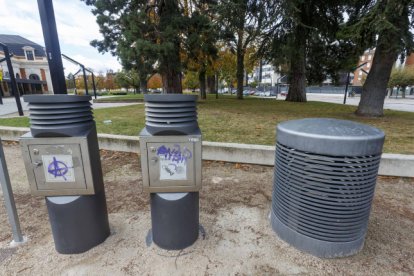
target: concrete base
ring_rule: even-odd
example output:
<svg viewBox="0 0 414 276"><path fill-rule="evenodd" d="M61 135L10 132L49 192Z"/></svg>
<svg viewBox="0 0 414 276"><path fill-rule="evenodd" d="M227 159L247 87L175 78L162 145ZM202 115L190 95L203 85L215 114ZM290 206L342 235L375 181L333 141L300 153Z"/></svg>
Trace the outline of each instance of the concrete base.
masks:
<svg viewBox="0 0 414 276"><path fill-rule="evenodd" d="M363 248L365 237L365 235L354 241L348 242L331 242L319 240L309 237L299 233L283 224L272 211L271 214L271 224L273 229L281 239L296 248L300 250L321 258L329 258L344 257L356 254Z"/></svg>
<svg viewBox="0 0 414 276"><path fill-rule="evenodd" d="M164 249L171 250L178 250L183 249L191 245L197 240L199 233L199 192L194 192L190 193L151 193L151 208L152 230L152 238L155 244Z"/></svg>
<svg viewBox="0 0 414 276"><path fill-rule="evenodd" d="M85 252L103 242L110 235L110 231L104 190L103 190L94 195L88 196L68 196L46 197L46 203L48 210L56 251L62 254L76 254Z"/></svg>
<svg viewBox="0 0 414 276"><path fill-rule="evenodd" d="M28 238L25 236L21 237L23 238L23 240L19 242L14 240L10 242L9 246L12 248L20 246L28 242Z"/></svg>

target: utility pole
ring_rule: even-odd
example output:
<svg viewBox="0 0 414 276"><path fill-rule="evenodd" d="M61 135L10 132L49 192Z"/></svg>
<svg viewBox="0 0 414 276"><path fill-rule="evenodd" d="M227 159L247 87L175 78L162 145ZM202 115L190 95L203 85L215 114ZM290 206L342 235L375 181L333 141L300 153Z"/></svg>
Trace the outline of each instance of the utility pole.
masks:
<svg viewBox="0 0 414 276"><path fill-rule="evenodd" d="M67 94L67 90L63 67L59 42L56 25L52 0L37 0L45 44L47 58L50 70L52 83L54 94Z"/></svg>

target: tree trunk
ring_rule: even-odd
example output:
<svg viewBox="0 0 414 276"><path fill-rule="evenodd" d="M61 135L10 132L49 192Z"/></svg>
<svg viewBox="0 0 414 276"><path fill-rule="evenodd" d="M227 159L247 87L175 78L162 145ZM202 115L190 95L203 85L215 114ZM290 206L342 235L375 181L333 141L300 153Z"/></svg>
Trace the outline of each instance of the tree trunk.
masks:
<svg viewBox="0 0 414 276"><path fill-rule="evenodd" d="M392 52L384 47L380 40L385 38L381 36L378 41L378 45L375 52L372 64L371 69L363 86L362 91L361 98L356 114L360 116L369 116L376 117L383 116L383 108L386 94L387 86L389 80L393 65L397 58L398 54L395 50Z"/></svg>
<svg viewBox="0 0 414 276"><path fill-rule="evenodd" d="M216 90L215 88L216 84L215 75L209 75L211 76L207 76L207 92L210 94L214 94Z"/></svg>
<svg viewBox="0 0 414 276"><path fill-rule="evenodd" d="M177 71L173 69L167 71L162 74L162 78L164 93L169 94L182 94L182 88L181 83L180 72L175 72Z"/></svg>
<svg viewBox="0 0 414 276"><path fill-rule="evenodd" d="M199 78L200 95L201 99L205 100L206 98L206 73L205 69L201 69L199 72L198 78Z"/></svg>
<svg viewBox="0 0 414 276"><path fill-rule="evenodd" d="M147 80L145 79L141 79L140 82L140 93L147 93Z"/></svg>
<svg viewBox="0 0 414 276"><path fill-rule="evenodd" d="M306 70L305 66L306 60L306 41L304 31L302 27L297 27L295 35L295 41L294 46L291 52L290 63L290 84L287 96L285 101L302 102L306 102Z"/></svg>
<svg viewBox="0 0 414 276"><path fill-rule="evenodd" d="M244 69L244 51L242 47L242 37L239 36L239 38L237 48L237 69L236 73L237 83L237 99L243 99L243 89Z"/></svg>
<svg viewBox="0 0 414 276"><path fill-rule="evenodd" d="M215 76L216 85L215 83L215 89L216 99L218 99L219 83L219 77L217 73Z"/></svg>

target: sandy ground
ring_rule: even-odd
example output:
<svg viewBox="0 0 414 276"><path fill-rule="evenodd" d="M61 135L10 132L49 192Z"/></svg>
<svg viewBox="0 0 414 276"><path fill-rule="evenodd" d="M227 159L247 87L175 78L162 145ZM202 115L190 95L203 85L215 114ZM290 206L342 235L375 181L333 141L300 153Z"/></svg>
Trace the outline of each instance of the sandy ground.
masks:
<svg viewBox="0 0 414 276"><path fill-rule="evenodd" d="M200 220L206 231L205 239L200 238L193 246L181 251L165 251L153 244L147 248L145 238L150 227L149 196L141 191L141 177L138 156L134 154L101 151L102 156L111 230L112 234L104 243L82 254L74 255L60 255L55 250L44 199L30 195L20 155L20 148L14 144L6 144L5 151L22 228L29 241L21 247L10 248L11 234L4 207L0 204L0 275L20 274L25 275L208 275L396 275L414 275L414 179L381 177L378 182L365 245L360 253L352 257L324 260L299 251L279 239L270 227L268 219L271 197L273 168L269 167L213 162L203 162L203 189L201 193Z"/></svg>

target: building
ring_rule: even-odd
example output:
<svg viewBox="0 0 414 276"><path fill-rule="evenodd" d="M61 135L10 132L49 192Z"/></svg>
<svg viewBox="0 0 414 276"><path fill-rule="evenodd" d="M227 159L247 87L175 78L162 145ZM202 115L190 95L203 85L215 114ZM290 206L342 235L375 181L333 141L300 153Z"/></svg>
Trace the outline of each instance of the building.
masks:
<svg viewBox="0 0 414 276"><path fill-rule="evenodd" d="M7 45L10 52L13 56L11 59L14 72L16 79L18 90L21 95L28 94L44 94L53 93L53 91L48 63L44 48L40 45L37 44L18 35L8 35L0 34L0 42ZM7 66L6 61L0 63L0 70L3 71L3 79L0 83L0 92L2 97L12 96L10 81L10 77ZM0 47L0 59L5 57L2 47Z"/></svg>
<svg viewBox="0 0 414 276"><path fill-rule="evenodd" d="M276 71L273 65L269 64L263 64L262 67L262 78L260 83L259 79L260 81L260 66L255 67L252 74L250 78L253 78L253 81L255 81L261 84L269 85L270 86L275 86L277 83L279 78L279 83L283 82L280 78L280 74L276 72Z"/></svg>
<svg viewBox="0 0 414 276"><path fill-rule="evenodd" d="M364 63L366 63L365 65L359 68L353 72L354 75L352 83L355 86L362 86L367 75L360 69L362 69L367 72L369 72L372 65L372 61L375 53L375 49L368 49L361 55L358 62L358 66Z"/></svg>
<svg viewBox="0 0 414 276"><path fill-rule="evenodd" d="M414 53L411 53L410 55L406 57L405 61L405 65L403 66L412 66L414 63Z"/></svg>

